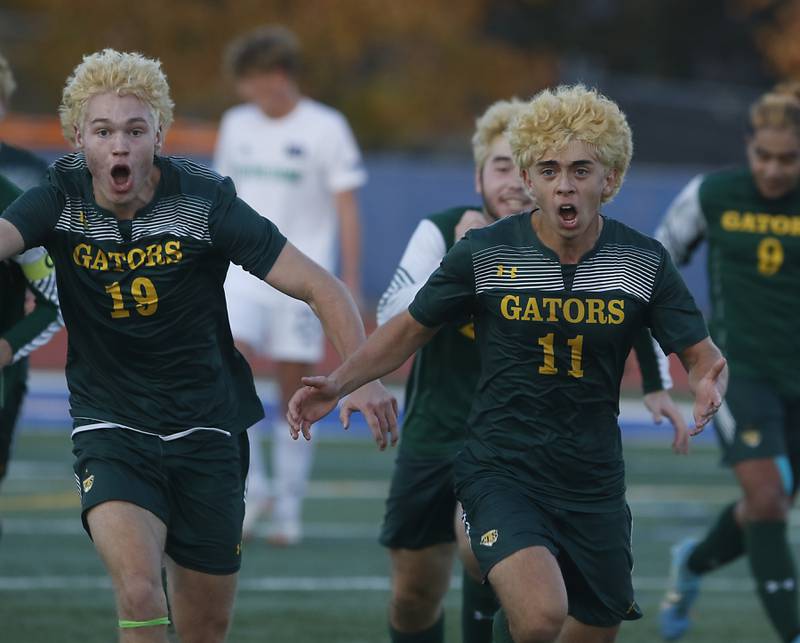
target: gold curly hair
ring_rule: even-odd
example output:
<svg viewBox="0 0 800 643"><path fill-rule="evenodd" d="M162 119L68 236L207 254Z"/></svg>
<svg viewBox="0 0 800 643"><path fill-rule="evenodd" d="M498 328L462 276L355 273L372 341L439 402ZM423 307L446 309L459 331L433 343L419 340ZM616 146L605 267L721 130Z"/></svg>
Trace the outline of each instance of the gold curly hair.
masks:
<svg viewBox="0 0 800 643"><path fill-rule="evenodd" d="M616 103L596 91L579 84L571 86L562 85L552 89L546 89L536 94L509 126L509 137L514 161L521 170L528 170L548 152L560 151L572 141L580 141L594 149L600 162L609 169L617 170L613 191L602 201L607 202L619 191L630 163L633 151L632 133L625 116Z"/></svg>
<svg viewBox="0 0 800 643"><path fill-rule="evenodd" d="M760 129L791 129L800 137L800 95L798 85L794 83L785 83L777 86L773 91L766 93L750 106L748 127L750 134Z"/></svg>
<svg viewBox="0 0 800 643"><path fill-rule="evenodd" d="M474 162L477 168L482 168L488 159L491 146L496 137L505 133L515 116L519 114L527 103L515 97L509 100L500 100L489 106L483 114L476 119L475 126L475 131L472 138L472 146Z"/></svg>
<svg viewBox="0 0 800 643"><path fill-rule="evenodd" d="M85 56L67 80L63 92L59 113L63 134L68 141L75 145L75 129L81 125L84 119L88 101L95 95L112 92L120 96L133 95L149 107L155 121L156 128L161 130L162 138L173 121L174 104L169 95L169 86L159 60L148 58L138 53L120 52L110 48Z"/></svg>

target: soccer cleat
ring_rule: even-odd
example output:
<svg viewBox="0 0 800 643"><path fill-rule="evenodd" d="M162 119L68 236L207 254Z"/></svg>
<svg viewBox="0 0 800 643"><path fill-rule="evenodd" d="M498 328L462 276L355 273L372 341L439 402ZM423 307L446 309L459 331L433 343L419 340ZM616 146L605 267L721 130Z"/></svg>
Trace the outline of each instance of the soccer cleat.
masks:
<svg viewBox="0 0 800 643"><path fill-rule="evenodd" d="M271 526L266 539L269 544L276 547L289 547L297 545L302 541L302 529L300 524L294 522L282 524L276 524L273 522Z"/></svg>
<svg viewBox="0 0 800 643"><path fill-rule="evenodd" d="M670 641L679 639L686 633L691 624L689 612L699 593L700 575L696 574L688 569L688 560L697 545L697 540L689 538L674 545L671 550L671 561L668 590L660 607L659 616L660 635L666 640Z"/></svg>

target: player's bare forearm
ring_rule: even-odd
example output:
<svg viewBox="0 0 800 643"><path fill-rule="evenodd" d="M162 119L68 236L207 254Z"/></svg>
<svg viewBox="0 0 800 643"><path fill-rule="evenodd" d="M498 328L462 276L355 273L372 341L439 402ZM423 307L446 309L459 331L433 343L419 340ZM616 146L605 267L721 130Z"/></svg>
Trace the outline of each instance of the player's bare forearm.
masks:
<svg viewBox="0 0 800 643"><path fill-rule="evenodd" d="M326 271L294 247L290 242L287 242L265 279L267 283L288 295L304 301L309 305L320 320L327 336L331 341L342 359L352 354L365 338L364 327L354 300L340 280Z"/></svg>
<svg viewBox="0 0 800 643"><path fill-rule="evenodd" d="M437 328L428 328L417 321L406 311L397 315L384 325L379 327L371 334L366 343L329 376L335 387L338 397L343 397L366 383L381 377L399 368L406 360L435 335Z"/></svg>
<svg viewBox="0 0 800 643"><path fill-rule="evenodd" d="M4 260L18 254L24 250L25 246L23 238L15 226L6 220L0 218L0 260Z"/></svg>

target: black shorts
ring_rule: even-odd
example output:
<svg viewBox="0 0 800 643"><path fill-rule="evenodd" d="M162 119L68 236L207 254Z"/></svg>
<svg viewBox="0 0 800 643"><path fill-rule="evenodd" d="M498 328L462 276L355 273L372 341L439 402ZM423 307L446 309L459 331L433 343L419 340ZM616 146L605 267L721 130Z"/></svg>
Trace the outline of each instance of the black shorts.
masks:
<svg viewBox="0 0 800 643"><path fill-rule="evenodd" d="M744 461L757 459L774 458L783 476L788 490L796 491L800 477L800 398L789 398L778 393L772 385L760 380L738 376L730 378L725 400L714 420L714 426L722 451L722 460L725 465L732 466Z"/></svg>
<svg viewBox="0 0 800 643"><path fill-rule="evenodd" d="M627 505L619 511L607 513L589 513L560 510L536 502L507 481L496 480L470 482L462 487L460 499L463 505L465 525L472 549L486 578L494 565L518 551L533 546L545 546L558 561L568 594L569 614L581 623L601 627L612 627L624 620L636 620L643 615L635 601L632 583L631 514Z"/></svg>
<svg viewBox="0 0 800 643"><path fill-rule="evenodd" d="M400 451L396 461L379 541L382 545L394 549L421 549L437 544L454 542L456 538L454 528L456 500L453 488L453 457L422 457Z"/></svg>
<svg viewBox="0 0 800 643"><path fill-rule="evenodd" d="M230 574L238 571L241 563L241 531L244 512L244 483L249 462L249 453L246 433L230 436L219 432L198 431L174 440L166 441L157 436L119 428L107 428L80 432L73 436L74 471L80 492L84 527L91 537L86 518L90 509L106 501L119 500L135 504L153 513L167 526L165 553L182 567L210 574Z"/></svg>

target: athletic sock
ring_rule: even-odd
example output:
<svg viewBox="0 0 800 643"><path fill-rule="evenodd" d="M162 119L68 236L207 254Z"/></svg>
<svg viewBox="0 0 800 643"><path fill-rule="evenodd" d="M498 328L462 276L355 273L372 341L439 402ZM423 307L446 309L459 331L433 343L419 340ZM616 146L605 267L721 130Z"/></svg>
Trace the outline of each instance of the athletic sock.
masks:
<svg viewBox="0 0 800 643"><path fill-rule="evenodd" d="M462 643L492 643L492 622L494 614L499 608L499 604L491 587L488 583L481 583L473 578L464 570L462 585Z"/></svg>
<svg viewBox="0 0 800 643"><path fill-rule="evenodd" d="M444 643L444 612L439 618L430 628L417 632L399 632L389 625L390 641L393 643Z"/></svg>
<svg viewBox="0 0 800 643"><path fill-rule="evenodd" d="M492 631L493 637L493 643L514 643L513 639L510 632L506 616L503 609L501 607L495 614L493 621L493 627Z"/></svg>
<svg viewBox="0 0 800 643"><path fill-rule="evenodd" d="M772 624L784 641L793 641L800 630L800 617L798 613L797 575L792 555L787 540L787 526L785 521L762 521L748 524L745 529L746 544L752 573L756 584L757 592Z"/></svg>
<svg viewBox="0 0 800 643"><path fill-rule="evenodd" d="M723 510L715 523L706 535L704 540L698 543L688 560L687 565L690 571L697 574L703 574L718 568L736 559L745 552L744 533L735 518L735 508L737 503L732 503Z"/></svg>

